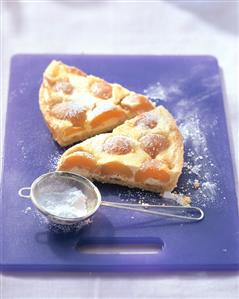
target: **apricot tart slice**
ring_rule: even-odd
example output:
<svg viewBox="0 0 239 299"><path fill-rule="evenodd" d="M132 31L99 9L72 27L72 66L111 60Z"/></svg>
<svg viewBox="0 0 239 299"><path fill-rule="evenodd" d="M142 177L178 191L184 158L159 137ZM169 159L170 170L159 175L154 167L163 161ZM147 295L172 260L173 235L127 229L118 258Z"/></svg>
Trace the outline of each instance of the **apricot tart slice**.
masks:
<svg viewBox="0 0 239 299"><path fill-rule="evenodd" d="M172 191L176 186L183 167L183 140L180 132L172 115L164 108L164 107L160 106L152 110L141 114L132 119L128 120L123 124L115 128L112 133L101 134L84 141L72 147L65 152L59 160L57 170L65 170L84 175L90 179L96 180L107 183L114 183L131 187L137 187L143 189L162 193L166 191Z"/></svg>
<svg viewBox="0 0 239 299"><path fill-rule="evenodd" d="M130 119L143 112L148 111L154 108L153 103L146 97L129 90L118 84L107 82L101 78L89 75L77 68L66 65L59 61L52 61L46 69L43 75L43 80L40 88L39 97L39 105L44 118L55 140L62 146L69 145L100 133L108 132L128 119Z"/></svg>

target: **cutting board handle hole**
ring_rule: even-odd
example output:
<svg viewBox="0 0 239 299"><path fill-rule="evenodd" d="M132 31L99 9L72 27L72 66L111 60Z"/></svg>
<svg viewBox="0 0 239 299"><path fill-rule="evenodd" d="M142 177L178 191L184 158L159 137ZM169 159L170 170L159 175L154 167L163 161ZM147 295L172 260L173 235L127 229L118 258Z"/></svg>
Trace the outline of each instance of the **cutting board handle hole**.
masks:
<svg viewBox="0 0 239 299"><path fill-rule="evenodd" d="M153 240L146 240L130 238L117 238L112 240L108 240L99 238L92 240L90 239L79 242L76 246L77 251L82 254L105 255L121 255L123 254L128 255L132 254L133 255L139 254L146 255L158 254L162 251L164 246L163 242L159 239Z"/></svg>

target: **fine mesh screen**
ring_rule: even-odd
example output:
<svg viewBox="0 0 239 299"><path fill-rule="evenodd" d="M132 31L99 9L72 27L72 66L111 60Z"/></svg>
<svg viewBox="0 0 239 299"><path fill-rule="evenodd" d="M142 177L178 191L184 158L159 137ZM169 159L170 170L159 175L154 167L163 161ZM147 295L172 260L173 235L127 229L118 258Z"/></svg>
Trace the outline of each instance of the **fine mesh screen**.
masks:
<svg viewBox="0 0 239 299"><path fill-rule="evenodd" d="M83 178L79 176L75 176L69 173L50 173L43 177L33 186L32 193L37 203L43 208L54 214L57 214L52 211L52 204L58 205L61 209L64 203L66 208L66 204L71 204L74 197L77 194L84 197L85 205L85 214L90 212L96 208L98 201L97 193L89 182ZM71 215L66 213L58 216L73 218L75 217L84 216L81 211L81 214ZM80 204L76 202L76 207Z"/></svg>

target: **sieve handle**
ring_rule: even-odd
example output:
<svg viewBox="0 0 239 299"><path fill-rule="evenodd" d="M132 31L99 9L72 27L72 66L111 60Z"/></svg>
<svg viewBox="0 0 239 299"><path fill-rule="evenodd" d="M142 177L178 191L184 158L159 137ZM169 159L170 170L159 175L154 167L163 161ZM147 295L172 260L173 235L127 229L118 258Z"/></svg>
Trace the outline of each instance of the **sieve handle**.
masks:
<svg viewBox="0 0 239 299"><path fill-rule="evenodd" d="M31 197L30 195L31 187L23 187L18 190L18 195L23 198L27 198L30 199ZM26 191L28 191L27 195L26 192Z"/></svg>
<svg viewBox="0 0 239 299"><path fill-rule="evenodd" d="M203 219L204 217L204 213L202 209L197 207L185 206L165 206L161 205L143 204L145 205L139 204L118 203L114 202L102 201L101 204L108 207L123 209L131 210L149 214L180 219L194 221L199 221Z"/></svg>

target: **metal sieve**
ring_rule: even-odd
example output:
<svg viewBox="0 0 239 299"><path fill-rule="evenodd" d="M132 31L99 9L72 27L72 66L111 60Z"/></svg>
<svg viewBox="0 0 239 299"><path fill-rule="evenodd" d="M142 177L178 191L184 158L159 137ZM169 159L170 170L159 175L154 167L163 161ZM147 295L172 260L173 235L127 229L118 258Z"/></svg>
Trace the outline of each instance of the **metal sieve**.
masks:
<svg viewBox="0 0 239 299"><path fill-rule="evenodd" d="M120 203L116 202L102 201L100 192L96 186L89 180L85 177L68 172L58 171L44 174L33 181L31 187L24 187L18 190L19 197L30 198L38 210L52 222L57 224L68 225L77 224L86 220L92 216L98 210L101 205L113 208L125 209L154 215L162 217L171 217L177 219L192 221L201 221L204 217L204 213L202 209L198 207L186 206L181 206L149 204ZM41 204L39 199L43 197L45 193L54 192L63 192L70 187L74 187L81 191L86 197L86 214L79 217L70 218L66 217L62 217L54 214Z"/></svg>

